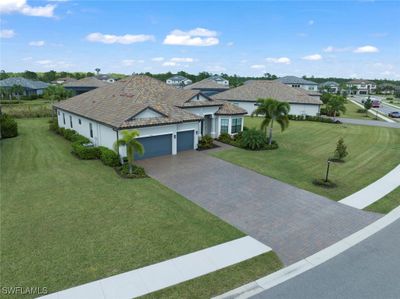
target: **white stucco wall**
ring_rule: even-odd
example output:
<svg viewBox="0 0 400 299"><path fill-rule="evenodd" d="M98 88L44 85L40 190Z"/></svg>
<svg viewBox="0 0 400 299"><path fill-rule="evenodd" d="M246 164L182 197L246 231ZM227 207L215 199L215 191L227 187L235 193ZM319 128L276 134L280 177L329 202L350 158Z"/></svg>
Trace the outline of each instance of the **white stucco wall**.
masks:
<svg viewBox="0 0 400 299"><path fill-rule="evenodd" d="M160 117L161 115L162 114L158 113L155 111L151 109L146 109L140 113L134 117L138 119L145 118L149 118Z"/></svg>

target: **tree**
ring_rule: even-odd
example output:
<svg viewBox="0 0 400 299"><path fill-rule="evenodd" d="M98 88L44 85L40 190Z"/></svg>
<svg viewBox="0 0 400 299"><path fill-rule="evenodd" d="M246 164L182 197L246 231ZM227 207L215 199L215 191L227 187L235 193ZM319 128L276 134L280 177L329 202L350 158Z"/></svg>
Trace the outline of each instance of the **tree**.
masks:
<svg viewBox="0 0 400 299"><path fill-rule="evenodd" d="M12 95L16 95L19 100L20 96L24 94L25 90L26 89L22 86L17 84L15 85L13 85L10 89L11 96Z"/></svg>
<svg viewBox="0 0 400 299"><path fill-rule="evenodd" d="M57 73L53 70L51 70L48 72L43 73L42 80L46 82L49 82L57 80L56 79L56 77Z"/></svg>
<svg viewBox="0 0 400 299"><path fill-rule="evenodd" d="M144 153L144 148L142 144L136 139L139 135L139 131L135 130L130 131L126 130L124 130L120 133L122 134L122 138L117 140L114 144L114 148L116 152L119 152L119 147L121 146L125 146L127 155L129 169L129 173L132 174L134 158L134 154L135 152L141 155L145 154Z"/></svg>
<svg viewBox="0 0 400 299"><path fill-rule="evenodd" d="M36 72L34 72L26 70L22 75L22 77L26 78L27 79L34 80L38 80L38 76Z"/></svg>
<svg viewBox="0 0 400 299"><path fill-rule="evenodd" d="M1 70L0 73L0 80L3 80L8 78L10 76L4 71L6 70Z"/></svg>
<svg viewBox="0 0 400 299"><path fill-rule="evenodd" d="M257 99L258 106L252 114L252 116L257 115L263 115L264 119L261 124L261 130L265 130L266 135L268 126L270 126L269 130L268 142L270 146L272 143L272 133L274 122L275 120L280 126L282 132L289 126L289 121L288 114L290 110L290 105L286 102L282 102L275 100L271 98L263 99Z"/></svg>
<svg viewBox="0 0 400 299"><path fill-rule="evenodd" d="M342 96L335 95L331 95L331 97L327 103L326 105L327 107L327 111L331 116L332 114L334 119L335 119L338 112L342 112L345 113L346 111L345 102L346 104L346 99Z"/></svg>
<svg viewBox="0 0 400 299"><path fill-rule="evenodd" d="M0 97L3 99L9 98L10 96L10 90L8 88L2 87L0 85Z"/></svg>
<svg viewBox="0 0 400 299"><path fill-rule="evenodd" d="M320 98L322 102L326 105L332 97L334 95L327 93L323 93Z"/></svg>
<svg viewBox="0 0 400 299"><path fill-rule="evenodd" d="M46 99L50 100L52 106L55 101L58 101L56 102L67 99L73 96L74 92L70 90L65 89L63 86L59 85L50 85L44 90L43 97ZM54 118L54 109L52 109L52 118Z"/></svg>
<svg viewBox="0 0 400 299"><path fill-rule="evenodd" d="M366 116L368 116L368 109L369 111L372 107L372 102L369 96L366 101L364 103L364 107L366 112Z"/></svg>
<svg viewBox="0 0 400 299"><path fill-rule="evenodd" d="M342 161L344 157L348 156L347 147L344 143L344 142L343 138L340 138L337 143L336 149L334 153L334 158L340 160L338 161Z"/></svg>

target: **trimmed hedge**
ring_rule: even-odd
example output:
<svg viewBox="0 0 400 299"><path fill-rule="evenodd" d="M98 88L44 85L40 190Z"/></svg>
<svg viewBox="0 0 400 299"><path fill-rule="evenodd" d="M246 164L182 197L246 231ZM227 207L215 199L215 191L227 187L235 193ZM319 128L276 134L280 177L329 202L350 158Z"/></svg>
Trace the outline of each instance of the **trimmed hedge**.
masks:
<svg viewBox="0 0 400 299"><path fill-rule="evenodd" d="M288 115L289 120L302 121L310 121L328 123L334 123L333 119L325 117L318 116L314 116L304 115L306 116L300 115ZM338 116L337 114L336 116ZM322 108L321 109L322 111ZM322 116L322 113L321 114Z"/></svg>
<svg viewBox="0 0 400 299"><path fill-rule="evenodd" d="M18 136L18 125L16 121L10 116L4 113L0 115L0 124L1 134L1 138L10 138Z"/></svg>
<svg viewBox="0 0 400 299"><path fill-rule="evenodd" d="M72 153L74 154L81 159L85 160L98 159L100 158L100 151L98 147L92 146L84 146L81 140L77 141L72 143Z"/></svg>
<svg viewBox="0 0 400 299"><path fill-rule="evenodd" d="M267 139L264 133L260 130L254 129L254 128L243 132L240 144L243 148L251 150L259 150L264 149L266 144L267 144Z"/></svg>
<svg viewBox="0 0 400 299"><path fill-rule="evenodd" d="M119 157L117 153L115 152L114 151L102 146L99 147L100 153L100 159L103 163L103 164L111 167L115 167L120 165Z"/></svg>
<svg viewBox="0 0 400 299"><path fill-rule="evenodd" d="M214 147L213 140L213 138L209 135L203 135L198 142L198 148L201 149L210 149Z"/></svg>

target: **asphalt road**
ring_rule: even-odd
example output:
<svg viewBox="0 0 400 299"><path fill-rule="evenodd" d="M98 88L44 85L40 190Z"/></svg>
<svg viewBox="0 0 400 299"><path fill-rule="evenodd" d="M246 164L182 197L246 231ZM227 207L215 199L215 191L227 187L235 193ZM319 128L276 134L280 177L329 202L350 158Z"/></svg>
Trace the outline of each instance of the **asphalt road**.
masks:
<svg viewBox="0 0 400 299"><path fill-rule="evenodd" d="M393 223L379 232L343 253L321 265L279 285L261 293L252 298L266 298L270 299L281 298L305 298L309 299L332 298L361 298L363 299L374 298L396 299L400 298L400 219Z"/></svg>
<svg viewBox="0 0 400 299"><path fill-rule="evenodd" d="M390 112L399 111L400 113L400 109L397 109L391 106L386 104L382 101L381 100L381 104L379 108L373 108L379 111L381 113L387 116ZM369 96L363 95L365 96L355 96L351 98L350 99L354 100L359 103L362 104L362 100L367 98ZM371 95L371 99L375 99L380 100L383 98L380 96Z"/></svg>

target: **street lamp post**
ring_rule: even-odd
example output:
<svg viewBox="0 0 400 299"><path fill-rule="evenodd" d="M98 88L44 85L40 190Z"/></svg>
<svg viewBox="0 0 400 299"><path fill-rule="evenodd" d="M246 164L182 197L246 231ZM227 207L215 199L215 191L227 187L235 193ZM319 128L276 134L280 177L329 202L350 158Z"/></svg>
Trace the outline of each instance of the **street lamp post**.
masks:
<svg viewBox="0 0 400 299"><path fill-rule="evenodd" d="M326 173L325 182L328 182L328 180L330 165L331 161L329 160L327 160L327 168Z"/></svg>

